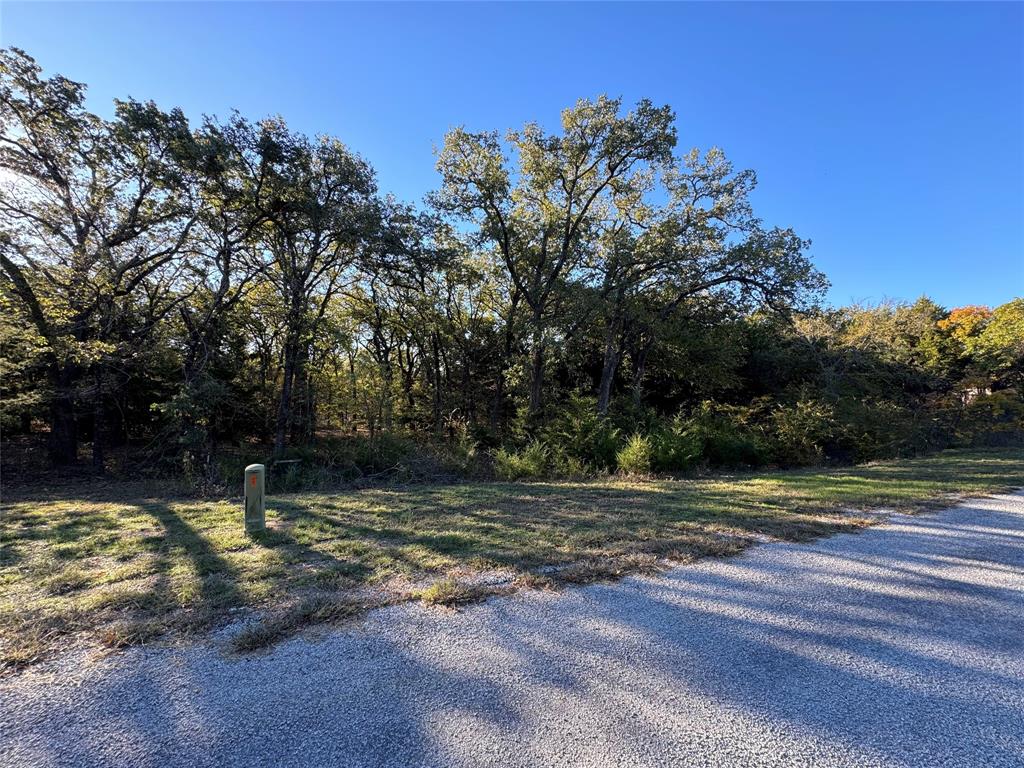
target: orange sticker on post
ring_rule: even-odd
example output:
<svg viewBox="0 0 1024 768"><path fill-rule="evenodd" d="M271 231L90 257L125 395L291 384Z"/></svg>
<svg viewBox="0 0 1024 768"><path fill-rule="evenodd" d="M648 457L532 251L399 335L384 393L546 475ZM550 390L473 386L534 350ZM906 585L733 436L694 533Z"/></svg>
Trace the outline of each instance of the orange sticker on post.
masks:
<svg viewBox="0 0 1024 768"><path fill-rule="evenodd" d="M256 486L257 481L257 477L255 473L254 472L251 476L251 483L249 483L253 486Z"/></svg>

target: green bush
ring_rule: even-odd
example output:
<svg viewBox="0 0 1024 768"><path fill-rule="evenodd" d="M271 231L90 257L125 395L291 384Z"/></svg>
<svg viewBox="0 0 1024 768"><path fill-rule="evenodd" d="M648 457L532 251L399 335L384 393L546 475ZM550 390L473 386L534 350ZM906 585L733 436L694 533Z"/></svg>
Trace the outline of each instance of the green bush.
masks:
<svg viewBox="0 0 1024 768"><path fill-rule="evenodd" d="M768 461L768 452L763 443L754 436L736 431L715 431L704 434L704 442L703 457L710 465L730 467L755 466L762 465Z"/></svg>
<svg viewBox="0 0 1024 768"><path fill-rule="evenodd" d="M655 470L668 472L689 470L700 461L703 445L698 435L693 430L688 430L686 422L677 418L670 423L661 425L649 436L652 446L652 465Z"/></svg>
<svg viewBox="0 0 1024 768"><path fill-rule="evenodd" d="M306 463L288 463L276 464L272 462L268 465L267 482L267 492L282 492L286 493L325 488L332 484L333 478L330 468L322 465Z"/></svg>
<svg viewBox="0 0 1024 768"><path fill-rule="evenodd" d="M543 430L543 438L548 445L556 446L567 456L599 469L614 469L616 462L616 454L620 446L621 433L608 418L596 413L596 398L573 395Z"/></svg>
<svg viewBox="0 0 1024 768"><path fill-rule="evenodd" d="M977 397L965 406L956 429L956 440L960 445L980 446L1009 446L1024 443L1024 399L1013 390L1004 390Z"/></svg>
<svg viewBox="0 0 1024 768"><path fill-rule="evenodd" d="M449 445L441 447L442 459L456 474L467 475L473 474L477 468L480 453L479 444L469 430L463 429L458 434L455 440Z"/></svg>
<svg viewBox="0 0 1024 768"><path fill-rule="evenodd" d="M594 475L598 473L584 460L560 448L548 446L549 452L547 474L552 477L572 479L580 479Z"/></svg>
<svg viewBox="0 0 1024 768"><path fill-rule="evenodd" d="M838 431L833 407L825 403L809 399L803 399L792 405L779 405L771 410L768 420L768 425L770 448L774 461L785 466L802 466L818 464L825 458L826 449Z"/></svg>
<svg viewBox="0 0 1024 768"><path fill-rule="evenodd" d="M844 461L860 462L879 459L914 455L931 448L944 447L945 431L934 421L935 415L929 412L917 413L906 407L888 400L868 401L846 399L836 405L837 425L834 457Z"/></svg>
<svg viewBox="0 0 1024 768"><path fill-rule="evenodd" d="M646 474L651 471L653 463L653 451L652 444L649 438L638 433L633 435L621 449L616 453L616 463L619 471L628 474Z"/></svg>
<svg viewBox="0 0 1024 768"><path fill-rule="evenodd" d="M613 400L609 411L611 423L622 433L627 434L639 433L649 435L665 424L665 417L657 412L653 407L642 403L638 404L632 394L626 395L625 394Z"/></svg>
<svg viewBox="0 0 1024 768"><path fill-rule="evenodd" d="M165 421L167 440L159 442L160 453L157 462L171 466L178 465L187 483L200 488L217 481L218 464L212 459L213 440L219 415L229 404L229 389L222 383L206 377L191 385L184 387L166 402L151 406L151 410Z"/></svg>
<svg viewBox="0 0 1024 768"><path fill-rule="evenodd" d="M711 465L731 467L761 465L768 461L769 451L763 438L749 425L749 410L733 406L722 406L705 400L688 421L686 430L700 446L702 459Z"/></svg>
<svg viewBox="0 0 1024 768"><path fill-rule="evenodd" d="M502 448L493 452L493 456L495 473L500 479L509 480L544 477L548 474L551 455L549 448L541 440L533 440L521 452Z"/></svg>
<svg viewBox="0 0 1024 768"><path fill-rule="evenodd" d="M392 433L379 433L372 438L359 437L346 439L334 444L334 451L329 443L325 450L318 449L317 461L329 460L331 464L337 465L352 464L361 474L376 474L396 467L415 450L415 443L406 437Z"/></svg>

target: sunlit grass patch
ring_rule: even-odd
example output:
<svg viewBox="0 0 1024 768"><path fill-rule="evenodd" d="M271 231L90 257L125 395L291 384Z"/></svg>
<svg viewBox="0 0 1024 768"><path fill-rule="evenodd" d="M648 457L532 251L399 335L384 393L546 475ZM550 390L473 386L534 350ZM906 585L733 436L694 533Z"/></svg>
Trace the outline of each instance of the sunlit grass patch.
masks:
<svg viewBox="0 0 1024 768"><path fill-rule="evenodd" d="M0 519L0 663L10 670L40 661L78 635L117 647L180 632L195 632L230 619L238 609L251 609L259 617L240 644L258 647L329 616L347 616L353 605L414 598L440 605L464 603L470 574L502 570L515 587L549 588L656 571L668 563L735 554L759 539L807 540L838 532L856 531L878 518L858 512L878 508L911 511L950 503L951 498L1024 486L1024 457L1015 451L948 452L924 458L854 467L677 478L604 478L591 481L425 485L270 496L267 533L254 540L243 533L240 501L188 499L154 485L111 485L82 498L80 488L54 489L5 501ZM415 593L422 584L435 584L435 593Z"/></svg>
<svg viewBox="0 0 1024 768"><path fill-rule="evenodd" d="M509 585L492 585L469 583L450 577L446 577L423 589L413 591L412 596L427 605L453 607L479 602L490 597L511 592L513 587Z"/></svg>

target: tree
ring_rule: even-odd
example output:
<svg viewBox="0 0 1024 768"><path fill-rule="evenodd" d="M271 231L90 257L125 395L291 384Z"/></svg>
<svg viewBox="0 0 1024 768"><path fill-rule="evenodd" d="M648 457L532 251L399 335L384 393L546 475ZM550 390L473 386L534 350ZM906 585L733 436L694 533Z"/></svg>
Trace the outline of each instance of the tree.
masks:
<svg viewBox="0 0 1024 768"><path fill-rule="evenodd" d="M592 267L602 300L605 341L597 404L599 413L606 413L618 364L627 343L633 345L634 393L639 401L648 350L658 337L658 328L668 323L679 309L699 296L713 295L737 309L764 306L790 308L818 295L827 284L803 253L809 244L787 229L764 230L753 216L747 198L756 181L752 170L735 173L721 150L713 149L701 157L696 149L663 170L663 184L669 203L662 208L645 210L642 218L619 211L598 250Z"/></svg>
<svg viewBox="0 0 1024 768"><path fill-rule="evenodd" d="M525 302L530 326L530 360L529 411L535 419L541 410L546 347L550 341L549 320L561 301L566 278L574 272L593 245L613 210L624 216L643 206L642 197L650 187L649 165L667 161L675 144L674 115L669 107L656 107L644 99L627 115L620 116L621 100L601 97L594 101L582 100L562 113L561 135L548 135L536 124L527 124L522 131L507 133L506 140L517 152L517 164L513 169L504 155L496 133L470 133L460 128L448 133L437 160L443 188L432 198L439 210L472 220L478 228L477 243L493 249L508 273L516 299Z"/></svg>
<svg viewBox="0 0 1024 768"><path fill-rule="evenodd" d="M469 466L472 442L512 452L526 444L549 472L612 466L628 434L649 445L654 469L685 468L696 462L789 462L886 457L964 441L1018 439L1024 378L1024 302L948 310L931 301L822 309L815 302L826 283L808 259L808 243L791 230L763 223L750 207L755 173L735 170L719 149L676 155L672 110L642 101L628 114L617 99L580 100L551 132L532 123L505 135L451 131L436 159L442 183L426 212L377 193L371 166L333 137L308 138L275 118L252 123L239 115L191 126L180 112L137 101L116 102L107 120L84 109L85 85L42 72L24 51L0 51L0 424L6 435L45 429L53 462L75 461L81 442L90 441L97 470L123 457L122 469L171 457L190 480L217 487L221 443L263 456L298 443L345 475L396 466L406 438L459 443L445 448L445 464Z"/></svg>
<svg viewBox="0 0 1024 768"><path fill-rule="evenodd" d="M179 161L191 171L197 208L196 219L183 253L185 273L182 280L191 297L178 305L178 315L185 332L182 359L183 387L167 406L183 462L190 471L198 467L209 480L216 480L212 459L213 443L212 422L228 401L227 388L210 377L210 367L221 352L231 312L253 286L265 266L259 246L258 232L269 221L270 207L268 178L275 164L280 161L279 148L268 133L237 115L222 125L208 117Z"/></svg>
<svg viewBox="0 0 1024 768"><path fill-rule="evenodd" d="M1016 298L995 309L980 333L969 341L969 350L975 357L980 365L989 372L990 377L1005 386L1012 386L1024 389L1024 298Z"/></svg>
<svg viewBox="0 0 1024 768"><path fill-rule="evenodd" d="M9 290L19 298L26 318L46 342L46 368L49 387L50 457L57 464L76 460L78 440L76 404L85 374L90 376L89 398L93 406L93 462L102 470L106 390L112 360L130 360L152 331L184 298L173 290L178 274L176 260L195 221L188 185L175 161L181 147L192 139L182 112L163 113L151 103L117 102L115 119L108 122L84 110L85 86L60 76L42 78L40 67L23 50L11 49L0 52L0 168L5 174L0 202L0 264Z"/></svg>
<svg viewBox="0 0 1024 768"><path fill-rule="evenodd" d="M277 160L269 179L271 200L268 226L264 228L262 242L271 261L266 273L286 308L281 389L274 440L274 453L282 453L290 430L295 430L293 400L296 383L308 385L305 368L311 344L332 298L351 276L368 243L378 234L380 215L372 169L335 138L321 137L314 141L289 131L281 120L261 123L262 140L272 147ZM311 430L312 418L306 418L306 432Z"/></svg>

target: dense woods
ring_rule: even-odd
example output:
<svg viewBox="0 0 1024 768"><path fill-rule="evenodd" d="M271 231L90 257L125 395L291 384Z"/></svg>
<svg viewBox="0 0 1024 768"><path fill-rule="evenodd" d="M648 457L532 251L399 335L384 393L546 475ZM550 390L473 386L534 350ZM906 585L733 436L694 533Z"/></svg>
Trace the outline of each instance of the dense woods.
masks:
<svg viewBox="0 0 1024 768"><path fill-rule="evenodd" d="M454 129L438 145L436 191L416 207L381 193L369 163L335 137L298 134L281 119L205 118L197 123L149 102L119 101L110 120L85 109L85 85L43 73L26 53L12 48L0 53L0 326L4 465L79 466L83 471L177 473L207 488L234 481L247 461L294 459L275 475L280 486L370 477L495 473L503 477L574 476L597 472L683 471L702 466L802 465L904 455L953 445L1012 444L1024 439L1024 298L1000 306L944 308L931 301L831 308L820 305L827 282L808 258L809 243L793 230L759 219L749 202L756 174L734 168L720 149L683 151L670 107L599 97L565 109L553 134L533 122L506 134Z"/></svg>

